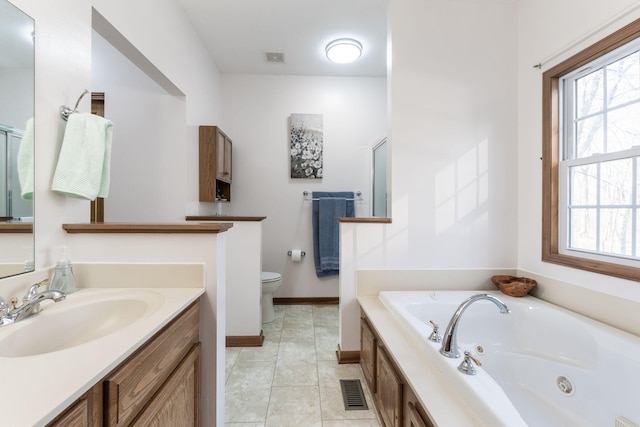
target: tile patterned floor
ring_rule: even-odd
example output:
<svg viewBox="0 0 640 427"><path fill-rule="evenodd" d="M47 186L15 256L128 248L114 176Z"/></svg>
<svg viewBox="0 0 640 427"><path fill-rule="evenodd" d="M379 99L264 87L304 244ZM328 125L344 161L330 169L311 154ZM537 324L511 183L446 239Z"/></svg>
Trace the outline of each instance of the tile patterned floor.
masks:
<svg viewBox="0 0 640 427"><path fill-rule="evenodd" d="M275 321L263 325L265 340L262 347L226 348L226 400L225 409L226 427L380 427L370 394L358 364L338 365L335 354L338 340L338 305L277 305ZM360 379L365 392L369 410L357 410L345 411L339 383L339 379Z"/></svg>

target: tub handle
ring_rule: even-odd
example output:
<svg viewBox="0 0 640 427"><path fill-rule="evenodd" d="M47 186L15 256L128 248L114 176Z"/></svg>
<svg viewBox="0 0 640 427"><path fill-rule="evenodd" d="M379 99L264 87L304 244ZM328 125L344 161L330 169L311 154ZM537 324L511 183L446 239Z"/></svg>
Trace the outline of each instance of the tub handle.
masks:
<svg viewBox="0 0 640 427"><path fill-rule="evenodd" d="M464 358L460 365L458 366L458 370L463 373L467 375L476 375L477 371L473 365L474 363L478 366L482 365L480 361L471 355L470 351L464 351Z"/></svg>
<svg viewBox="0 0 640 427"><path fill-rule="evenodd" d="M438 331L439 329L439 325L432 320L428 322L432 325L433 329L432 333L430 334L429 339L430 341L438 343L441 342L441 336Z"/></svg>

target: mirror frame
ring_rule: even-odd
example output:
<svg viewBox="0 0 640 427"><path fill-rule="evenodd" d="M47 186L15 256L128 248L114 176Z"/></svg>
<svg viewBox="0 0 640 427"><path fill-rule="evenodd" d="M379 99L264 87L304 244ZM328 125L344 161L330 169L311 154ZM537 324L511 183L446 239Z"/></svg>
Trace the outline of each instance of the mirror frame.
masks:
<svg viewBox="0 0 640 427"><path fill-rule="evenodd" d="M8 0L0 0L0 26L4 31L2 39L6 44L0 62L0 75L4 75L6 81L11 82L4 87L15 90L7 90L7 96L3 98L7 105L0 105L0 124L9 130L6 135L21 135L27 127L27 121L34 119L35 103L35 20ZM30 210L28 205L23 212L7 211L0 213L0 235L3 240L0 251L0 279L33 271L35 267L34 235L35 213L35 197L32 196ZM30 150L17 154L31 158L31 166L21 173L22 178L34 173L33 160L34 156L33 137L20 138L20 143L9 146L9 139L3 146L5 157L2 183L7 189L4 195L8 210L14 204L11 200L30 200L22 195L22 191L17 178L19 170L18 164L8 163L17 156L13 155L6 156L11 152L22 151L25 146ZM22 141L28 141L31 145L22 145ZM14 80L8 78L13 75Z"/></svg>

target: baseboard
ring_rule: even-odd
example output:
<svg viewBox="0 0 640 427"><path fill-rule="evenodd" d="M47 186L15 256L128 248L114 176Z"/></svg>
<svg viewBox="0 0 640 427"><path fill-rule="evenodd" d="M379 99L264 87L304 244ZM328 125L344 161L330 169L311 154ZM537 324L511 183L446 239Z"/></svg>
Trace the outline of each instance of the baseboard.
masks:
<svg viewBox="0 0 640 427"><path fill-rule="evenodd" d="M339 364L351 364L360 362L360 351L342 351L338 343L336 354Z"/></svg>
<svg viewBox="0 0 640 427"><path fill-rule="evenodd" d="M280 297L282 298L273 297L273 304L284 305L300 305L323 304L339 304L339 297L303 297L299 298L291 297Z"/></svg>
<svg viewBox="0 0 640 427"><path fill-rule="evenodd" d="M264 339L263 331L261 331L259 336L226 336L226 347L257 347L263 345Z"/></svg>

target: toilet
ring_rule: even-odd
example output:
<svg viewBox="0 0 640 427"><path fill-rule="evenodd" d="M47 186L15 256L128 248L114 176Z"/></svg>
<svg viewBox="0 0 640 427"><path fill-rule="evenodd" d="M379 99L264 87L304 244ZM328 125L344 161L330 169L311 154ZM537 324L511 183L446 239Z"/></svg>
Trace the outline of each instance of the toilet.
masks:
<svg viewBox="0 0 640 427"><path fill-rule="evenodd" d="M273 305L273 293L278 290L282 282L282 279L280 274L272 272L261 272L262 300L261 298L262 316L262 323L268 323L274 321L275 315Z"/></svg>

